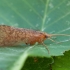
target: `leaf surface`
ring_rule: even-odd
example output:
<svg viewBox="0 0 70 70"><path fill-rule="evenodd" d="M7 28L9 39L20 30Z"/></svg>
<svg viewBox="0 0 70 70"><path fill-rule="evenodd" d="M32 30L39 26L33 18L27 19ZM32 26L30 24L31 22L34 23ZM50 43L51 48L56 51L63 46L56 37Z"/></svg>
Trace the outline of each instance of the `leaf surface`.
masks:
<svg viewBox="0 0 70 70"><path fill-rule="evenodd" d="M10 25L11 26L25 28L31 29L44 31L45 32L49 34L70 34L70 1L68 0L0 0L0 24ZM25 46L19 47L21 46L17 47L6 47L0 48L0 69L3 70L17 70L15 69L19 70L21 69L25 62L28 57L28 56L32 56L32 57L36 56L41 57L47 57L63 55L64 52L70 50L70 36L58 36L51 38L57 42L59 42L58 44L49 40L50 39L46 39L46 41L44 42L47 46L50 52L50 54L48 54L48 52L44 46L42 45L27 46L26 48ZM52 61L51 62L52 64Z"/></svg>

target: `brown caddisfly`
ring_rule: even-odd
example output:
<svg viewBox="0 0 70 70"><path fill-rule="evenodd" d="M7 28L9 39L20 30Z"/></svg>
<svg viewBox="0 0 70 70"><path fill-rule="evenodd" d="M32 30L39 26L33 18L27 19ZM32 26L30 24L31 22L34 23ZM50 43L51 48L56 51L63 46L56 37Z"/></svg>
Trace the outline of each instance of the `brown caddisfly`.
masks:
<svg viewBox="0 0 70 70"><path fill-rule="evenodd" d="M49 37L60 35L64 36L62 35L66 36L70 36L70 35L64 34L48 34L44 32L38 31L27 29L21 28L17 28L5 25L0 25L0 46L14 46L19 45L24 43L27 44L34 45L37 41L39 44L44 44L42 45L47 46L43 43L44 41L44 40L48 38L49 39L52 41L55 41L53 40ZM48 51L49 52L48 48L46 47Z"/></svg>

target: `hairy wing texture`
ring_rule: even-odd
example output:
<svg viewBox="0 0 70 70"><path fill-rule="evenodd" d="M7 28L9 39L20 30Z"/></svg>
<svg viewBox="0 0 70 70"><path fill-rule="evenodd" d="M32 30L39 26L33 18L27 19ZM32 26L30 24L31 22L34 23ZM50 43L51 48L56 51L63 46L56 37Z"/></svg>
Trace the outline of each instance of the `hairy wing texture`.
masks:
<svg viewBox="0 0 70 70"><path fill-rule="evenodd" d="M13 46L23 44L23 43L28 44L34 44L36 40L35 35L36 37L36 33L39 33L33 30L26 29L22 28L16 28L9 26L4 25L0 25L0 46ZM33 40L34 40L34 41L33 42Z"/></svg>

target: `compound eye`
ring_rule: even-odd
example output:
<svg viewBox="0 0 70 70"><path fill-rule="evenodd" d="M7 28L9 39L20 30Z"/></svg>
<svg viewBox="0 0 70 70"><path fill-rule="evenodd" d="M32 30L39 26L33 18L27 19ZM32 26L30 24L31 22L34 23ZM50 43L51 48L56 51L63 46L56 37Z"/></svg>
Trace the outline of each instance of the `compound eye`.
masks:
<svg viewBox="0 0 70 70"><path fill-rule="evenodd" d="M48 38L47 34L46 36L45 34L45 38Z"/></svg>

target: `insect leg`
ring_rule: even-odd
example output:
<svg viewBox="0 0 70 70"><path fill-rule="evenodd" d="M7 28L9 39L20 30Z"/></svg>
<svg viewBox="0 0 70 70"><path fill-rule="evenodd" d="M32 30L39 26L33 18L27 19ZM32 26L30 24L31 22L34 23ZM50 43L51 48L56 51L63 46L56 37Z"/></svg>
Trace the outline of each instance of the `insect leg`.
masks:
<svg viewBox="0 0 70 70"><path fill-rule="evenodd" d="M48 48L47 45L45 45L42 41L42 46L43 44L46 49L47 49L49 55L49 53L50 53Z"/></svg>

